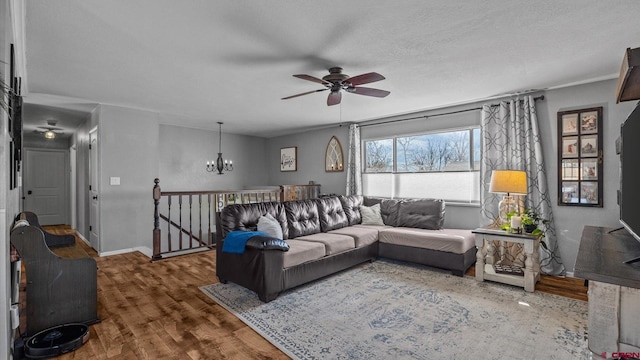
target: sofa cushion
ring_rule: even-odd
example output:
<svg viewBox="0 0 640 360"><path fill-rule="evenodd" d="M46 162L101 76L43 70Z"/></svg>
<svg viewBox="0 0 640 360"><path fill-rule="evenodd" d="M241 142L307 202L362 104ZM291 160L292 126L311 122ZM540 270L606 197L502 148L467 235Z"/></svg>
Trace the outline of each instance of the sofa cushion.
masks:
<svg viewBox="0 0 640 360"><path fill-rule="evenodd" d="M268 213L272 215L277 220L281 227L283 235L283 239L289 239L288 233L287 220L283 203L277 202L267 202L263 203L241 204L228 205L223 208L220 215L223 238L229 232L233 230L237 230L256 231L258 222L261 216Z"/></svg>
<svg viewBox="0 0 640 360"><path fill-rule="evenodd" d="M348 226L348 218L344 211L339 198L335 196L328 196L317 199L316 200L318 207L321 231L326 232L334 229L338 229L343 227Z"/></svg>
<svg viewBox="0 0 640 360"><path fill-rule="evenodd" d="M282 229L279 222L270 214L268 213L259 218L257 226L257 230L264 232L271 237L279 239L283 239L282 233Z"/></svg>
<svg viewBox="0 0 640 360"><path fill-rule="evenodd" d="M470 230L454 229L432 230L414 228L398 227L384 229L379 232L379 241L383 243L441 251L459 254L463 254L475 246L475 237Z"/></svg>
<svg viewBox="0 0 640 360"><path fill-rule="evenodd" d="M362 217L361 222L362 225L384 225L381 214L380 209L380 204L376 204L369 207L367 206L361 205L359 209Z"/></svg>
<svg viewBox="0 0 640 360"><path fill-rule="evenodd" d="M375 243L378 239L378 231L376 228L372 227L367 228L366 226L350 226L343 228L339 229L330 231L329 234L338 234L350 236L354 238L356 247L360 247L369 245Z"/></svg>
<svg viewBox="0 0 640 360"><path fill-rule="evenodd" d="M363 204L366 206L371 206L375 204L380 204L382 218L385 225L393 226L397 226L397 222L399 205L404 200L372 197L365 197L363 200Z"/></svg>
<svg viewBox="0 0 640 360"><path fill-rule="evenodd" d="M343 208L348 220L349 225L361 224L361 215L359 210L359 206L363 204L363 197L360 195L354 195L346 196L340 195L339 198Z"/></svg>
<svg viewBox="0 0 640 360"><path fill-rule="evenodd" d="M326 252L324 244L316 242L295 240L294 238L286 241L289 245L289 251L283 253L283 268L287 268L324 257Z"/></svg>
<svg viewBox="0 0 640 360"><path fill-rule="evenodd" d="M386 225L371 225L362 224L358 224L353 226L354 227L359 227L371 229L375 229L376 231L380 231L389 228L393 228L393 227Z"/></svg>
<svg viewBox="0 0 640 360"><path fill-rule="evenodd" d="M295 238L302 236L321 232L317 203L313 200L301 200L297 201L288 201L284 203L289 232L289 238Z"/></svg>
<svg viewBox="0 0 640 360"><path fill-rule="evenodd" d="M445 204L443 200L429 199L410 199L399 202L398 217L396 226L418 228L436 230L441 229L444 222Z"/></svg>
<svg viewBox="0 0 640 360"><path fill-rule="evenodd" d="M325 247L325 255L329 256L335 254L349 250L355 248L355 241L353 237L346 235L326 233L318 233L314 234L298 237L294 240L314 242L323 244Z"/></svg>

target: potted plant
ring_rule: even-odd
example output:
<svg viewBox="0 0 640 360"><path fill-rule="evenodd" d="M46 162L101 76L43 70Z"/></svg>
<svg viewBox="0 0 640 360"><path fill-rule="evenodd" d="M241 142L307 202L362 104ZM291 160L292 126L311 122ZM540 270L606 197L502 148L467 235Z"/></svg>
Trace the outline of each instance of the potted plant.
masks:
<svg viewBox="0 0 640 360"><path fill-rule="evenodd" d="M539 231L538 235L542 233L542 230L538 228L539 223L546 224L548 221L542 218L538 212L533 209L527 208L521 216L522 220L522 224L525 232L533 234L537 229Z"/></svg>

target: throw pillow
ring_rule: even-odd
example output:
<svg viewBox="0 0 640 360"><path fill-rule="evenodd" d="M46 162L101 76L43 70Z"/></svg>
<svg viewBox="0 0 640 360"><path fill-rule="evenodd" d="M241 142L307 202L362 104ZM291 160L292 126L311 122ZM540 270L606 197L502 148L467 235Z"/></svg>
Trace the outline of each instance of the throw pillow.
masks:
<svg viewBox="0 0 640 360"><path fill-rule="evenodd" d="M24 226L28 226L30 225L28 221L26 220L21 220L23 219L16 221L12 229L12 230L17 228L20 227Z"/></svg>
<svg viewBox="0 0 640 360"><path fill-rule="evenodd" d="M361 205L359 208L362 218L361 224L366 225L384 225L381 214L380 208L380 204L376 204L369 207Z"/></svg>
<svg viewBox="0 0 640 360"><path fill-rule="evenodd" d="M279 222L270 214L267 213L259 218L257 226L257 230L265 233L271 237L279 239L283 239L282 229Z"/></svg>

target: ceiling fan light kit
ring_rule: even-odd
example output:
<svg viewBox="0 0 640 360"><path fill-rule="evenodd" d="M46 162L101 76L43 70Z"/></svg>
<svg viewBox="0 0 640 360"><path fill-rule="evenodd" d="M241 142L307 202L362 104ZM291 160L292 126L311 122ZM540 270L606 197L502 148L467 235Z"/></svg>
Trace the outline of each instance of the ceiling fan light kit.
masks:
<svg viewBox="0 0 640 360"><path fill-rule="evenodd" d="M386 79L378 73L372 72L352 77L342 73L342 67L333 67L329 69L329 74L322 77L322 79L312 76L304 74L292 75L295 77L325 85L324 89L314 90L282 98L284 100L323 91L330 90L330 93L327 99L327 105L330 106L340 104L342 97L341 90L351 93L368 96L378 97L382 98L390 94L390 91L364 87L359 87L358 85L370 83Z"/></svg>
<svg viewBox="0 0 640 360"><path fill-rule="evenodd" d="M57 122L52 120L48 120L47 123L50 126L39 126L38 128L43 130L35 130L33 131L39 134L43 134L46 139L55 139L58 134L63 134L62 130L64 129L56 127Z"/></svg>

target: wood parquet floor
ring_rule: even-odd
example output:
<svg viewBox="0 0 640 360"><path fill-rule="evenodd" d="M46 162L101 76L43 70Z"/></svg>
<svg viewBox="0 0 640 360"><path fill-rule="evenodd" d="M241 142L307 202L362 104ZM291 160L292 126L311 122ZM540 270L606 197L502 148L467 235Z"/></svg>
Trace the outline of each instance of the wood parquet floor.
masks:
<svg viewBox="0 0 640 360"><path fill-rule="evenodd" d="M199 286L211 284L218 281L215 275L215 251L209 251L150 262L149 258L138 252L102 257L78 238L77 244L90 256L95 257L98 265L98 313L102 321L90 327L90 340L76 351L57 357L60 359L288 359L287 356L226 310L217 304L198 289ZM586 300L586 287L581 279L542 276L535 290ZM52 233L75 233L68 226L45 227ZM473 266L466 275L474 276Z"/></svg>

